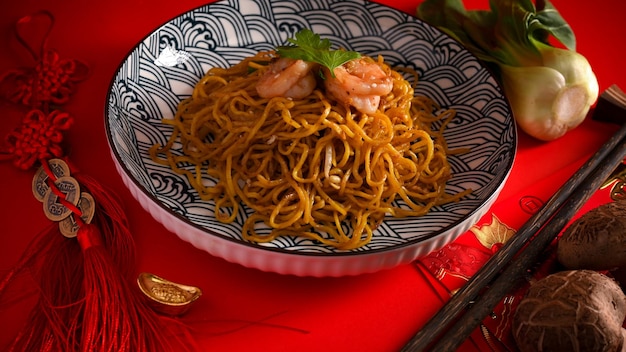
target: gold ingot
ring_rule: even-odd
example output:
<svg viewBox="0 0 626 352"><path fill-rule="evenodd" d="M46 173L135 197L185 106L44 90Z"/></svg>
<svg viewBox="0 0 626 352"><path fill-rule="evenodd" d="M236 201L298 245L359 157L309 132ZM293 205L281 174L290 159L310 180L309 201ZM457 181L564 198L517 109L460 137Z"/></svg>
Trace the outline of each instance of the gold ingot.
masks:
<svg viewBox="0 0 626 352"><path fill-rule="evenodd" d="M162 278L150 273L141 273L137 279L138 285L143 294L149 299L149 302L154 310L168 315L175 316L181 315L187 312L191 306L202 294L201 290L197 287L179 284Z"/></svg>

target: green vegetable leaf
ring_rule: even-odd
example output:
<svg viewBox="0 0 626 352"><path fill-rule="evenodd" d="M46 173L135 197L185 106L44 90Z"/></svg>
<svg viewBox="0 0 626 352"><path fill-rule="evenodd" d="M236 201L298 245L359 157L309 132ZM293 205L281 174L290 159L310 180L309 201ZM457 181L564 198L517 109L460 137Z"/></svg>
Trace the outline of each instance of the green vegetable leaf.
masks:
<svg viewBox="0 0 626 352"><path fill-rule="evenodd" d="M490 10L466 10L462 0L426 0L417 8L417 17L439 28L461 42L481 60L515 66L541 65L541 57L540 48L550 44L549 40L551 35L570 50L575 50L575 37L571 28L551 3L547 0L538 0L535 5L532 0L490 0Z"/></svg>
<svg viewBox="0 0 626 352"><path fill-rule="evenodd" d="M322 39L319 35L308 29L304 29L295 34L295 38L288 39L288 42L294 45L277 47L277 53L282 57L286 57L294 59L299 59L310 62L314 62L326 67L330 70L331 74L334 75L333 70L347 62L360 57L359 52L342 50L331 50L331 43L329 39Z"/></svg>
<svg viewBox="0 0 626 352"><path fill-rule="evenodd" d="M539 33L547 32L552 35L568 49L574 51L576 50L576 40L573 30L552 4L546 0L540 8L540 1L537 2L537 10L529 26L529 30L536 39L547 44L547 35L540 35Z"/></svg>

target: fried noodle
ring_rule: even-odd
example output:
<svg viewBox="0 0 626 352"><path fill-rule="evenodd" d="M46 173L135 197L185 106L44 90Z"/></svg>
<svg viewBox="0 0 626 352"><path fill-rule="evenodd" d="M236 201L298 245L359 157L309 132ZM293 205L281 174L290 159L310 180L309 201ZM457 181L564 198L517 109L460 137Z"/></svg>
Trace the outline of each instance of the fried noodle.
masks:
<svg viewBox="0 0 626 352"><path fill-rule="evenodd" d="M169 166L177 173L185 175L202 199L215 202L215 217L225 223L233 222L243 203L255 212L245 220L242 233L244 239L255 242L267 242L284 235L307 237L326 245L347 250L361 247L370 241L374 229L381 224L386 214L396 217L425 215L433 206L457 200L467 194L470 190L450 195L445 192L446 181L451 177L443 131L446 125L455 115L454 110L441 110L431 99L421 96L414 97L414 87L400 72L393 70L379 57L376 62L393 77L393 90L383 97L376 113L366 115L337 102L325 94L321 84L307 97L300 99L277 97L268 99L260 98L255 89L256 83L274 56L273 52L262 52L229 68L212 68L196 85L191 96L180 103L175 118L162 120L174 128L166 145L154 145L150 151L153 160ZM257 225L262 222L272 229L262 234Z"/></svg>

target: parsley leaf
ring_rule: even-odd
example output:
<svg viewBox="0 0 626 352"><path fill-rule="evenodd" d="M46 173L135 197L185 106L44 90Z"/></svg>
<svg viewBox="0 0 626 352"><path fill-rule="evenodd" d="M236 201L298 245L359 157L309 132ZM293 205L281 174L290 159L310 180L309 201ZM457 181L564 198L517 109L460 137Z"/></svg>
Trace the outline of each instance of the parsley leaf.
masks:
<svg viewBox="0 0 626 352"><path fill-rule="evenodd" d="M286 57L294 59L300 59L305 61L317 63L328 68L334 77L334 69L351 60L361 57L359 53L354 51L336 50L331 50L331 43L329 39L321 39L320 35L316 34L312 31L308 29L303 29L295 34L295 38L288 39L288 42L294 45L277 47L277 53L282 57Z"/></svg>

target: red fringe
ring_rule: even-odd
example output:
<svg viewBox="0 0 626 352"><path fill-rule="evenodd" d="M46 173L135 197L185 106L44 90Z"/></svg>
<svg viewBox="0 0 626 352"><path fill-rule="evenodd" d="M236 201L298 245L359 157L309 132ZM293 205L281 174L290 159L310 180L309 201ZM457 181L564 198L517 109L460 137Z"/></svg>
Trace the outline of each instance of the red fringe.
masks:
<svg viewBox="0 0 626 352"><path fill-rule="evenodd" d="M17 336L8 350L13 351L71 351L75 349L70 347L76 344L75 337L68 334L68 322L73 321L82 309L84 302L82 298L83 292L82 283L83 273L81 248L75 242L62 237L57 224L53 224L35 238L16 266L5 276L0 287L0 299L7 293L11 284L16 285L19 291L26 289L21 285L33 285L38 299L33 308L24 328ZM29 274L32 280L15 281L24 277Z"/></svg>
<svg viewBox="0 0 626 352"><path fill-rule="evenodd" d="M111 263L111 259L104 247L98 244L100 234L96 226L87 224L80 228L78 236L83 238L78 240L84 250L85 270L85 311L82 322L82 340L81 351L179 351L183 347L180 340L165 336L169 333L164 329L163 322L160 318L149 306L137 290L131 290L124 279Z"/></svg>

